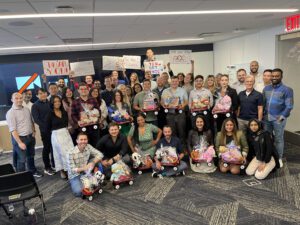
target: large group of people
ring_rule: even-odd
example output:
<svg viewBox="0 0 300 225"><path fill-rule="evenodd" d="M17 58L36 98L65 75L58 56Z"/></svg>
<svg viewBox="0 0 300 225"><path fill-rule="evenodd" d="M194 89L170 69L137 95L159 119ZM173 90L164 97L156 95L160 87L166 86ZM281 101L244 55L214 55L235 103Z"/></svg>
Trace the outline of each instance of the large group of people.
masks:
<svg viewBox="0 0 300 225"><path fill-rule="evenodd" d="M31 90L26 90L21 94L17 92L12 95L13 104L6 116L13 143L13 164L17 171L29 170L37 177L43 176L35 167L35 133L37 126L40 132L43 144L42 155L44 166L44 174L53 175L59 171L62 179L68 179L74 194L80 197L82 185L79 177L100 162L106 177L110 178L112 165L120 160L131 166L131 155L139 149L142 153L150 156L153 161L153 172L154 178L163 168L165 176L183 174L189 165L193 171L201 173L213 173L217 168L224 173L240 174L241 166L233 163L225 164L221 156L223 147L233 145L237 146L245 163L246 174L253 175L258 179L265 179L272 170L283 166L284 140L283 134L287 119L293 107L293 90L282 83L283 72L280 68L266 70L260 75L258 61L251 61L249 75L244 68L237 71L237 81L230 85L228 74L206 75L194 75L194 61L191 61L191 73L174 75L169 62L166 67L167 71L160 74L151 74L151 71L144 71L144 80L135 73L127 74L124 70L120 76L118 71L112 71L110 75L104 78L104 88L99 80L93 80L93 76L85 76L84 82L76 82L70 73L67 87L63 78L54 83L47 83L47 78L43 75L44 87L36 90L37 102L30 102L33 94ZM204 162L195 164L190 156L195 147L202 143L215 147L216 156L211 166ZM162 146L170 146L175 148L180 161L176 171L162 165L155 152ZM155 60L153 51L148 48L146 61Z"/></svg>

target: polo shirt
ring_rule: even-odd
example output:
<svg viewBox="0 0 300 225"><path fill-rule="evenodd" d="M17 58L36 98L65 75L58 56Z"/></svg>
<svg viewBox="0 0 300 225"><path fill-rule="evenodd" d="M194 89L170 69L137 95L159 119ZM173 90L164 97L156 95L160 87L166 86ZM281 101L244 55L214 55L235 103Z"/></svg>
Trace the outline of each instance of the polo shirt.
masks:
<svg viewBox="0 0 300 225"><path fill-rule="evenodd" d="M183 150L181 142L179 138L178 137L172 136L170 142L167 141L165 137L164 137L157 143L156 147L157 149L161 148L161 146L165 147L168 146L176 148L177 154L179 154L183 153Z"/></svg>
<svg viewBox="0 0 300 225"><path fill-rule="evenodd" d="M238 98L240 107L240 111L239 118L245 120L249 120L255 118L257 119L258 117L258 106L262 106L263 104L263 95L254 89L253 89L249 95L247 97L246 90L243 91L239 93Z"/></svg>

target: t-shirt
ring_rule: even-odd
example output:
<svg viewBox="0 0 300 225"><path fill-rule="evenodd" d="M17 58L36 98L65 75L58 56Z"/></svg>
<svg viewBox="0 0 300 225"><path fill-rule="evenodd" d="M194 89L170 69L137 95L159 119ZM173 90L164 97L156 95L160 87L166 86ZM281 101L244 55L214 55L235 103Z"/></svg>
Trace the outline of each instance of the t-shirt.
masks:
<svg viewBox="0 0 300 225"><path fill-rule="evenodd" d="M144 91L143 91L139 93L134 97L134 105L136 105L140 108L144 109L144 105L146 107L145 103L154 105L153 106L153 107L157 106L158 102L159 102L159 98L157 94L153 92L149 92L147 93ZM147 112L146 113L146 121L148 122L155 121L157 120L157 116L155 115L154 111L149 111ZM156 101L156 105L155 103Z"/></svg>

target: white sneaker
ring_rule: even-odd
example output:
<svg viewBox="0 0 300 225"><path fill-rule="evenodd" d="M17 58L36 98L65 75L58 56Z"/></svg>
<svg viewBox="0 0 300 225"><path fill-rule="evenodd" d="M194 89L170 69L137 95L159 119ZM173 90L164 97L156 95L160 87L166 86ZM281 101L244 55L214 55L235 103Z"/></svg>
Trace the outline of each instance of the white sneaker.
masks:
<svg viewBox="0 0 300 225"><path fill-rule="evenodd" d="M283 163L281 158L280 157L279 162L280 168L284 167L283 166Z"/></svg>

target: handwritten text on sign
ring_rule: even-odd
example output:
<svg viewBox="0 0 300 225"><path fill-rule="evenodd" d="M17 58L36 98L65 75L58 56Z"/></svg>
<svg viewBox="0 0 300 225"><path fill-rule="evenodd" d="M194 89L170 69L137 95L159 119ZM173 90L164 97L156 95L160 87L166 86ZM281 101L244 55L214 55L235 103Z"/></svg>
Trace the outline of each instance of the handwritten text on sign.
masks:
<svg viewBox="0 0 300 225"><path fill-rule="evenodd" d="M111 56L103 56L102 58L103 70L113 70L122 71L124 66L124 64L123 57Z"/></svg>
<svg viewBox="0 0 300 225"><path fill-rule="evenodd" d="M173 64L190 64L191 62L191 50L170 50L169 53L170 62Z"/></svg>
<svg viewBox="0 0 300 225"><path fill-rule="evenodd" d="M123 57L124 63L124 67L127 69L140 69L141 67L141 56L136 56L124 55Z"/></svg>
<svg viewBox="0 0 300 225"><path fill-rule="evenodd" d="M43 62L44 74L48 76L64 75L68 75L70 70L69 67L69 61L67 60L44 60Z"/></svg>
<svg viewBox="0 0 300 225"><path fill-rule="evenodd" d="M93 66L93 61L81 61L83 62L78 62L70 63L71 70L74 71L74 77L80 76L93 75L95 74L94 65Z"/></svg>
<svg viewBox="0 0 300 225"><path fill-rule="evenodd" d="M145 71L151 71L151 74L161 74L164 70L164 66L163 61L150 61L148 62L144 62Z"/></svg>

